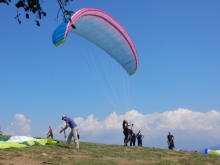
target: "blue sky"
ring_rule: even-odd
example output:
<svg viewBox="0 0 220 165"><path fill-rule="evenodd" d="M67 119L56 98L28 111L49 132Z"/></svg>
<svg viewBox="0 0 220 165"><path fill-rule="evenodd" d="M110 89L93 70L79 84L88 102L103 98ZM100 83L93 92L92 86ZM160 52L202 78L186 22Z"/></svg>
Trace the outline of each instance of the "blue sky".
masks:
<svg viewBox="0 0 220 165"><path fill-rule="evenodd" d="M50 124L54 129L57 139L64 139L58 132L63 123L60 119L63 114L74 118L78 123L80 132L82 136L82 141L90 141L114 144L121 144L123 138L121 124L123 119L131 120L135 124L134 131L141 129L145 135L144 146L155 146L166 149L166 137L168 130L174 134L177 148L202 149L208 146L219 145L220 125L220 99L220 64L220 20L220 2L216 0L208 1L202 0L184 1L164 0L148 1L142 0L138 1L130 0L129 2L123 1L79 0L70 4L69 9L76 11L83 8L98 8L110 14L126 29L135 44L139 57L139 65L138 72L130 77L104 52L92 44L73 34L69 35L67 41L59 47L55 47L52 42L52 33L62 21L61 17L55 22L58 6L55 2L52 6L47 2L43 2L43 9L47 12L47 16L41 21L41 27L36 27L34 20L34 16L30 14L30 20L26 20L23 14L21 18L22 22L21 26L14 18L16 14L16 9L13 2L8 6L1 4L0 8L1 14L0 19L1 23L0 68L0 121L3 132L16 135L45 136ZM122 77L120 82L124 80L126 85L115 82L113 86L117 90L117 94L123 94L126 86L126 94L118 102L108 86L108 76L112 75L111 69L104 73L100 60L106 64L114 65ZM111 98L107 98L94 77L100 81ZM85 58L91 54L95 60L95 64ZM107 62L96 56L97 54L106 58ZM112 101L116 109L109 103ZM203 135L202 141L197 140ZM94 66L99 71L93 71Z"/></svg>

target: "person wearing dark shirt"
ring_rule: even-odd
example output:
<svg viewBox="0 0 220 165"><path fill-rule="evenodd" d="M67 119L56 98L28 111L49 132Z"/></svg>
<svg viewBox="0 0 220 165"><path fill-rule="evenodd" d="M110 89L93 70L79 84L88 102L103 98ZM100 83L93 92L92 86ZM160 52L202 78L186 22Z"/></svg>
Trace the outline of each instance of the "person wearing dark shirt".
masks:
<svg viewBox="0 0 220 165"><path fill-rule="evenodd" d="M169 149L171 149L171 151L174 147L174 136L170 133L172 132L168 132L167 138L168 148Z"/></svg>
<svg viewBox="0 0 220 165"><path fill-rule="evenodd" d="M71 131L68 136L67 143L67 148L70 148L71 140L73 136L75 144L75 149L78 150L79 148L79 143L77 135L78 129L77 125L74 120L70 118L65 115L63 115L61 120L64 120L66 122L66 126L59 132L61 133L67 129L69 126L71 129Z"/></svg>
<svg viewBox="0 0 220 165"><path fill-rule="evenodd" d="M133 131L132 129L131 132L131 138L130 145L131 147L133 143L133 146L135 146L136 138L136 136L134 132Z"/></svg>
<svg viewBox="0 0 220 165"><path fill-rule="evenodd" d="M122 125L123 129L123 133L125 137L124 138L124 146L127 146L127 144L130 140L129 139L129 135L128 122L125 120L124 119Z"/></svg>

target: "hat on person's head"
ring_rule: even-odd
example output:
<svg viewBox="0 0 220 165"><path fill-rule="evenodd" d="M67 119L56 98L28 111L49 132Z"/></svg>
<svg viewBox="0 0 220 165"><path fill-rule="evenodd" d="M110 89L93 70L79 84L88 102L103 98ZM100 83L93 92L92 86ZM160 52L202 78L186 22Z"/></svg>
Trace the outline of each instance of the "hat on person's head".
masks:
<svg viewBox="0 0 220 165"><path fill-rule="evenodd" d="M61 120L63 120L66 116L67 115L63 115Z"/></svg>

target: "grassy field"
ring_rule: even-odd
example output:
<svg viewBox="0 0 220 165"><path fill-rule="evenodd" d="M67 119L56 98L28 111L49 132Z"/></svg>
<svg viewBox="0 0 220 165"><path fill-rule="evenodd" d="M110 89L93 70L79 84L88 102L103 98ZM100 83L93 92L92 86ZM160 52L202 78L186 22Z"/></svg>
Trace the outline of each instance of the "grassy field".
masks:
<svg viewBox="0 0 220 165"><path fill-rule="evenodd" d="M72 149L68 149L61 147L65 142L61 142L55 145L37 146L32 146L27 148L19 149L0 149L0 165L36 165L40 164L69 165L102 165L107 164L118 165L132 165L136 164L140 165L142 164L157 165L196 165L220 165L220 157L218 156L199 153L181 152L168 150L151 148L143 147L128 147L116 145L108 145L92 143L82 142L80 144L80 150L75 151L72 144Z"/></svg>

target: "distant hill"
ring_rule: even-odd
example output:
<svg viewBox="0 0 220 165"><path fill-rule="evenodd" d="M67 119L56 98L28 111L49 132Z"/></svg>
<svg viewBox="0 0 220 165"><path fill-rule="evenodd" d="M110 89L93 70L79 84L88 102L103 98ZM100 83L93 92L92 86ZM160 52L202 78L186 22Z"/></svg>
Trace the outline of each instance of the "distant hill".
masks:
<svg viewBox="0 0 220 165"><path fill-rule="evenodd" d="M207 147L208 149L213 150L220 150L220 145L217 146ZM204 153L204 151L205 147L203 150L197 152L201 152Z"/></svg>
<svg viewBox="0 0 220 165"><path fill-rule="evenodd" d="M212 147L211 147L208 149L215 150L220 150L220 145Z"/></svg>

